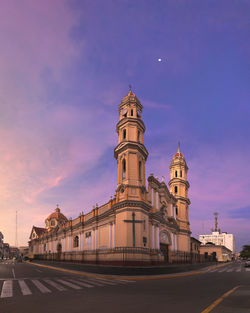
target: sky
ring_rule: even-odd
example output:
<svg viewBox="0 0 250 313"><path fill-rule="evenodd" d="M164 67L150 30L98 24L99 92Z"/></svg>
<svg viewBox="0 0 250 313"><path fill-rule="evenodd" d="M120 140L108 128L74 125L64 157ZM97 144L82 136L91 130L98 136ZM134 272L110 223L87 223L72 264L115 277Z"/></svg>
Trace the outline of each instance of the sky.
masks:
<svg viewBox="0 0 250 313"><path fill-rule="evenodd" d="M0 2L0 230L4 236L4 241L12 245L16 244L15 231L17 210L18 245L27 245L32 226L44 227L45 218L55 210L57 203L66 216L74 218L82 211L89 212L96 203L100 205L107 202L115 192L117 181L116 161L113 156L113 150L117 143L116 124L118 120L118 106L128 91L130 85L144 107L142 117L146 126L144 142L149 154L146 166L147 176L152 172L157 176L169 178L169 165L179 142L189 168L190 220L192 235L197 238L199 234L210 233L214 225L213 212L219 212L219 226L222 231L235 234L237 251L241 250L242 245L250 243L250 69L250 1L246 0L174 0L66 0L10 0Z"/></svg>

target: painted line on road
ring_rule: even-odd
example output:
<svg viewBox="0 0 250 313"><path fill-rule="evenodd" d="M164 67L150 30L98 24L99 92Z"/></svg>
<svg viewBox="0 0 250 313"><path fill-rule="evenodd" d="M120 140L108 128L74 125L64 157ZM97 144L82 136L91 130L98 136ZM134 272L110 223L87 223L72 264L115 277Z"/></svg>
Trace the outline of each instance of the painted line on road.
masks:
<svg viewBox="0 0 250 313"><path fill-rule="evenodd" d="M100 278L114 280L121 280L119 279L130 281L152 280L164 279L168 279L186 277L204 274L204 272L200 271L175 274L160 275L148 276L120 276L97 274L87 272L83 272L65 269L66 268L60 268L52 266L42 264L26 262L28 264L41 267L73 274L88 277Z"/></svg>
<svg viewBox="0 0 250 313"><path fill-rule="evenodd" d="M230 295L236 290L240 287L242 286L240 285L238 286L237 286L227 292L221 296L221 297L214 301L211 305L201 312L202 313L208 313L210 312L219 304L226 298Z"/></svg>
<svg viewBox="0 0 250 313"><path fill-rule="evenodd" d="M3 298L12 297L13 295L13 281L9 280L5 281L4 281L1 294L1 298Z"/></svg>
<svg viewBox="0 0 250 313"><path fill-rule="evenodd" d="M15 279L16 278L14 268L12 270L13 278Z"/></svg>

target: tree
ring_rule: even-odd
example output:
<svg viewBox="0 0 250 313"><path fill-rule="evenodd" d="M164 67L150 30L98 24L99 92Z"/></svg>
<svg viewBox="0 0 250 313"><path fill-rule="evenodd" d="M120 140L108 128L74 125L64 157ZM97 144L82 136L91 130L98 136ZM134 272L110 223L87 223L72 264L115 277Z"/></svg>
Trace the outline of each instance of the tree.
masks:
<svg viewBox="0 0 250 313"><path fill-rule="evenodd" d="M240 252L240 256L243 258L250 258L250 245L244 245L242 251Z"/></svg>

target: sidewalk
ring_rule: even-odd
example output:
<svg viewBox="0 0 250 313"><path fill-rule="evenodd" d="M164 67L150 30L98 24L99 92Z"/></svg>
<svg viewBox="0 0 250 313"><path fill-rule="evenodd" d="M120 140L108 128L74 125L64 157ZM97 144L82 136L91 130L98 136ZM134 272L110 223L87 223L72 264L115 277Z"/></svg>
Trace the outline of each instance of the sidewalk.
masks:
<svg viewBox="0 0 250 313"><path fill-rule="evenodd" d="M172 264L161 266L153 266L141 267L135 266L128 267L130 266L123 267L119 266L97 265L93 265L76 263L68 262L59 262L49 261L35 260L30 263L33 264L42 264L40 265L55 267L68 270L88 273L92 273L106 275L132 276L149 276L167 274L182 273L187 272L200 271L204 271L205 268L211 267L215 267L225 265L223 264L214 263L180 264Z"/></svg>

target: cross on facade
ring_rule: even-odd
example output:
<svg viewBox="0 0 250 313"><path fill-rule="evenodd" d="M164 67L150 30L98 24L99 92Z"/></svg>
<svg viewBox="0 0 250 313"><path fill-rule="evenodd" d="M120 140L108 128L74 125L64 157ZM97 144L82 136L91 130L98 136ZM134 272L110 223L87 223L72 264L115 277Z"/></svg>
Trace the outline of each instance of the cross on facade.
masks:
<svg viewBox="0 0 250 313"><path fill-rule="evenodd" d="M128 223L132 223L133 239L133 247L135 247L135 223L143 223L143 221L141 220L135 220L135 214L133 211L132 216L132 220L124 220L124 222Z"/></svg>

